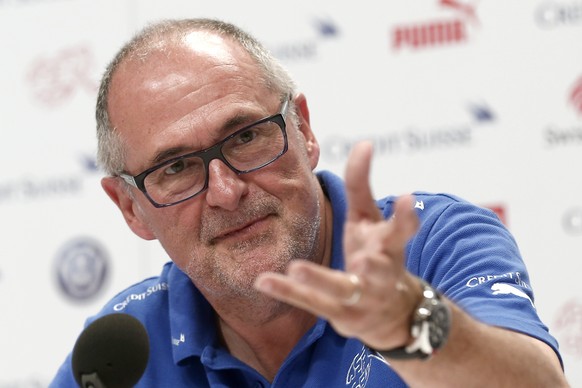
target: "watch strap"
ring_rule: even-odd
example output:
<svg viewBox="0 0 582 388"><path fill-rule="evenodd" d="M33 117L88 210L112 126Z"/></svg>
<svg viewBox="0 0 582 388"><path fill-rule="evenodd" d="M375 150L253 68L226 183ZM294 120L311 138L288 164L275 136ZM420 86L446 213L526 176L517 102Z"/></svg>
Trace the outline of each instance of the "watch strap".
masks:
<svg viewBox="0 0 582 388"><path fill-rule="evenodd" d="M402 360L413 359L418 359L425 360L431 357L436 350L430 342L430 325L427 319L419 319L419 310L426 309L427 304L435 303L434 300L440 302L441 298L440 295L432 286L422 279L418 279L423 289L423 299L420 304L415 310L413 323L411 327L411 334L414 339L412 343L394 349L386 350L382 350L372 349L385 358ZM439 348L444 342L444 341L439 344Z"/></svg>

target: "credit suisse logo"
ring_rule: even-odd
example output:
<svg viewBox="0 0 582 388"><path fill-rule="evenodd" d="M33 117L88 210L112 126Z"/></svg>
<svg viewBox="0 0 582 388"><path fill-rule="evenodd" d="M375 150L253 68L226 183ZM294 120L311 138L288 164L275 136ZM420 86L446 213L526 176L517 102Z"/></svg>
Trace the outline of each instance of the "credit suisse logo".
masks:
<svg viewBox="0 0 582 388"><path fill-rule="evenodd" d="M544 1L539 4L535 11L534 16L537 25L545 29L553 29L561 27L582 25L582 1L574 2L570 1L564 2L548 1Z"/></svg>
<svg viewBox="0 0 582 388"><path fill-rule="evenodd" d="M0 205L16 202L27 202L44 199L58 198L68 196L78 195L83 191L85 179L95 176L99 171L94 157L85 154L78 157L77 163L81 171L76 173L32 178L24 175L13 180L8 180L0 181Z"/></svg>
<svg viewBox="0 0 582 388"><path fill-rule="evenodd" d="M473 142L476 132L495 120L495 115L491 108L485 103L471 104L466 107L470 120L466 122L460 122L432 128L424 128L412 127L393 132L384 131L377 133L359 134L352 137L342 136L335 134L324 139L321 144L322 154L322 159L328 162L335 162L345 160L354 144L364 138L373 143L376 156L390 156L399 154L412 155L432 151L447 151L452 149L469 147Z"/></svg>
<svg viewBox="0 0 582 388"><path fill-rule="evenodd" d="M439 47L446 45L453 45L467 42L469 39L469 32L471 28L480 24L476 13L476 1L448 0L440 0L438 3L438 10L449 12L449 16L435 18L430 20L413 22L395 26L390 32L391 38L390 46L393 51L398 51L404 49L409 49L414 50Z"/></svg>
<svg viewBox="0 0 582 388"><path fill-rule="evenodd" d="M575 114L575 121L570 124L549 124L543 134L545 143L548 146L554 148L561 146L582 145L582 124L579 119L582 118L582 75L576 80L574 81L569 89L565 93L565 100Z"/></svg>
<svg viewBox="0 0 582 388"><path fill-rule="evenodd" d="M61 105L69 100L78 92L83 92L95 95L98 88L98 83L93 77L92 70L96 68L96 63L92 52L87 46L82 45L73 47L68 47L53 53L39 56L30 64L27 76L27 83L33 98L38 104L48 107L55 107Z"/></svg>
<svg viewBox="0 0 582 388"><path fill-rule="evenodd" d="M274 56L280 60L286 62L293 62L311 60L317 58L320 47L325 44L336 39L340 36L340 30L338 25L332 20L328 18L313 18L310 23L311 37L306 38L292 42L290 41L269 45L269 49Z"/></svg>

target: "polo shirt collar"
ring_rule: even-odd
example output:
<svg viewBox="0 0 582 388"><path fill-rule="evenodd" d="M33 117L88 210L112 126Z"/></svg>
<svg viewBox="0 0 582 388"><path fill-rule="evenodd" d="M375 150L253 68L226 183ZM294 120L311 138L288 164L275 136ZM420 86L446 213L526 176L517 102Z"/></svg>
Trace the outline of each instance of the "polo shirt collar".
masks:
<svg viewBox="0 0 582 388"><path fill-rule="evenodd" d="M336 269L344 270L343 239L344 226L346 219L347 199L345 191L345 186L343 180L333 173L326 171L322 171L317 173L318 178L326 195L329 199L332 205L333 219L332 247L331 268Z"/></svg>
<svg viewBox="0 0 582 388"><path fill-rule="evenodd" d="M176 364L191 356L201 356L205 348L210 345L217 345L216 316L214 310L191 281L175 264L171 269L168 276L169 290L170 329L172 340L172 349L174 360Z"/></svg>

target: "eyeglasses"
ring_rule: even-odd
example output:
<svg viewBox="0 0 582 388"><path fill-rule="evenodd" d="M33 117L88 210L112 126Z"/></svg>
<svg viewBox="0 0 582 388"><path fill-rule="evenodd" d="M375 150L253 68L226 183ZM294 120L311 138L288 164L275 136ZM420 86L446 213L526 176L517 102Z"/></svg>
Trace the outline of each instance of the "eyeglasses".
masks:
<svg viewBox="0 0 582 388"><path fill-rule="evenodd" d="M137 175L133 176L122 173L118 175L127 182L142 191L154 206L158 208L174 205L185 201L199 194L208 188L209 165L212 160L218 159L237 174L243 174L258 170L270 164L286 153L288 146L285 118L289 104L290 97L282 103L279 113L262 119L235 132L216 144L206 149L177 157L171 159L148 169Z"/></svg>

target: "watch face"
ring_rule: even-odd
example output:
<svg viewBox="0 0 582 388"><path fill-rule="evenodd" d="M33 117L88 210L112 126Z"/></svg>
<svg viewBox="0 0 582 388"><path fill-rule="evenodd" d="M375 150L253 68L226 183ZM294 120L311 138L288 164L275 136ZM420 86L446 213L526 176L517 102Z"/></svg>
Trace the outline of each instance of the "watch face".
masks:
<svg viewBox="0 0 582 388"><path fill-rule="evenodd" d="M450 327L450 312L448 307L442 303L439 303L433 307L431 314L430 323L429 338L431 345L435 350L440 348L446 342L448 335Z"/></svg>

